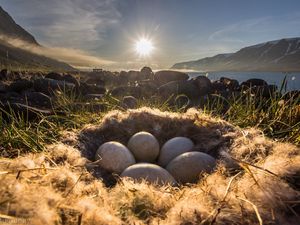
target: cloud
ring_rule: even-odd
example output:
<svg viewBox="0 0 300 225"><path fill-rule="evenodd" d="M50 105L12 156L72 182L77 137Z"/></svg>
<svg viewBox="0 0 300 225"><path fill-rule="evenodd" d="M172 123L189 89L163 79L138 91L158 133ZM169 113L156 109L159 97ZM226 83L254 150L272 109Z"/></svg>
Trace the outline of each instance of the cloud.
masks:
<svg viewBox="0 0 300 225"><path fill-rule="evenodd" d="M58 0L44 1L36 0L24 1L16 0L14 9L19 10L15 13L19 19L26 18L26 28L37 37L38 40L42 40L42 44L48 46L69 47L83 49L87 51L92 50L104 44L103 40L106 38L107 32L113 26L117 25L121 16L121 15L117 9L117 0Z"/></svg>
<svg viewBox="0 0 300 225"><path fill-rule="evenodd" d="M251 19L241 21L237 23L231 24L220 29L214 32L209 36L208 40L212 41L216 41L240 43L245 43L249 44L252 38L256 43L258 37L263 41L268 41L274 39L285 38L281 35L284 34L288 37L295 37L300 35L299 29L291 29L291 27L295 27L300 25L300 13L297 12L292 14L284 15L277 15Z"/></svg>
<svg viewBox="0 0 300 225"><path fill-rule="evenodd" d="M65 62L75 67L80 68L89 68L103 66L113 65L114 62L107 60L102 59L98 57L93 56L81 50L65 48L54 47L54 48L39 46L31 44L19 39L8 37L0 34L0 40L5 42L13 46L33 53L51 58Z"/></svg>

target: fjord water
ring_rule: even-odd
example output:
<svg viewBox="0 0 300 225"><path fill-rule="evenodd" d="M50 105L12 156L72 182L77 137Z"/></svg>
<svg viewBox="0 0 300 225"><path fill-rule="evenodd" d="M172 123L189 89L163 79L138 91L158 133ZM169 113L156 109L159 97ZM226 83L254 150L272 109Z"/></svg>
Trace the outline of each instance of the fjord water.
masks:
<svg viewBox="0 0 300 225"><path fill-rule="evenodd" d="M279 89L280 88L285 77L286 75L287 79L287 84L286 91L296 90L300 90L300 72L285 73L279 72L212 72L206 73L200 72L188 72L189 75L192 79L192 77L196 77L200 75L205 75L207 74L208 78L213 81L220 79L221 77L225 77L238 80L240 83L249 79L256 78L262 79L266 81L268 84L272 84L277 85Z"/></svg>

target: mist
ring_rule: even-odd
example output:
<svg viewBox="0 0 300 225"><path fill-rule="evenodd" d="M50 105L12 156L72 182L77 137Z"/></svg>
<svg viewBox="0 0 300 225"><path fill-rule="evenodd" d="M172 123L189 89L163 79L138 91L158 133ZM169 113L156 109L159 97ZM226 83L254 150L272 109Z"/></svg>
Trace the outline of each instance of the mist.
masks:
<svg viewBox="0 0 300 225"><path fill-rule="evenodd" d="M36 45L29 43L17 38L9 37L4 35L0 35L0 40L14 47L22 49L32 53L47 57L67 63L76 68L81 69L89 69L97 67L108 66L112 66L115 62L99 58L100 57L93 56L81 50L75 49L56 47L45 47L40 45Z"/></svg>

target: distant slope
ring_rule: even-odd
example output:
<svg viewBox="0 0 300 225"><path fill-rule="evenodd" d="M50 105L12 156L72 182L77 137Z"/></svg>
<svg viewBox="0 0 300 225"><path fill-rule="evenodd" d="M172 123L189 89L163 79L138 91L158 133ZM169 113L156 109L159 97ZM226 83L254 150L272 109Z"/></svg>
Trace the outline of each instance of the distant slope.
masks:
<svg viewBox="0 0 300 225"><path fill-rule="evenodd" d="M0 68L10 67L17 69L17 68L24 69L34 69L57 70L61 70L72 71L76 69L66 63L55 60L50 58L35 54L19 48L17 48L6 42L4 38L0 39ZM15 22L9 14L0 7L0 38L3 34L3 36L22 40L32 45L40 46L33 36Z"/></svg>
<svg viewBox="0 0 300 225"><path fill-rule="evenodd" d="M300 71L300 38L291 38L289 39L284 39L263 43L256 45L243 48L235 53L227 54L221 54L211 57L204 58L199 60L177 63L172 66L172 69L190 69L202 71L287 71Z"/></svg>

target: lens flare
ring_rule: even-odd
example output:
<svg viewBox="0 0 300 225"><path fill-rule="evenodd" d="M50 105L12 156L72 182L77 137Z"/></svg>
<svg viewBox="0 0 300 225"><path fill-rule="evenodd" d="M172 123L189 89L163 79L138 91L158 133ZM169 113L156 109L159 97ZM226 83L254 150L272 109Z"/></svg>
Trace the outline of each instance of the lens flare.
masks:
<svg viewBox="0 0 300 225"><path fill-rule="evenodd" d="M140 55L141 56L149 56L152 52L154 48L152 41L144 38L139 40L138 40L135 45L135 49L136 53Z"/></svg>

